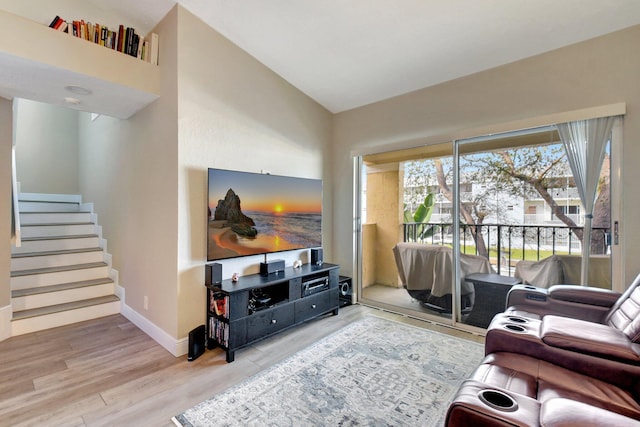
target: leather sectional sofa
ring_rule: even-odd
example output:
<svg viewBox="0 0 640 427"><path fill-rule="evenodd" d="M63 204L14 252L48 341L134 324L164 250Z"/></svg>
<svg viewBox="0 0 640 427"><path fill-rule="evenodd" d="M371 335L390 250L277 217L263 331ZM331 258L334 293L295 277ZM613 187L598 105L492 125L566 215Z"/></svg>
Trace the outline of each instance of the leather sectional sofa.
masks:
<svg viewBox="0 0 640 427"><path fill-rule="evenodd" d="M596 288L561 285L552 286L548 289L524 285L514 286L508 295L506 311L495 316L488 329L485 344L485 358L470 378L463 383L447 412L446 426L640 426L640 274L623 295Z"/></svg>

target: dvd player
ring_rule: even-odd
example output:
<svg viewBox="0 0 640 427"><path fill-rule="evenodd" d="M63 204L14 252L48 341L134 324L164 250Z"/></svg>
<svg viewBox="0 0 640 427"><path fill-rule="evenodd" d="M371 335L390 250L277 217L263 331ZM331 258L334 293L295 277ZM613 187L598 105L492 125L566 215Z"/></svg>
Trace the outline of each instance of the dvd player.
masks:
<svg viewBox="0 0 640 427"><path fill-rule="evenodd" d="M308 296L329 289L329 277L323 277L304 281L302 284L302 297Z"/></svg>

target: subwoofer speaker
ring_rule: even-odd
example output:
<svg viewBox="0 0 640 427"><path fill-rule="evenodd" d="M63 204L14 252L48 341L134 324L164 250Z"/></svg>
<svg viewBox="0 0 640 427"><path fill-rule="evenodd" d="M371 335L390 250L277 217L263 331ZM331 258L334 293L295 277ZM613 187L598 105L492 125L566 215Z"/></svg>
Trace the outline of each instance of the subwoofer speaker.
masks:
<svg viewBox="0 0 640 427"><path fill-rule="evenodd" d="M352 284L352 278L344 276L340 276L338 285L339 289L339 298L340 308L352 304L353 289Z"/></svg>
<svg viewBox="0 0 640 427"><path fill-rule="evenodd" d="M198 358L205 350L205 340L206 334L205 325L201 325L189 332L188 339L188 361L192 361Z"/></svg>

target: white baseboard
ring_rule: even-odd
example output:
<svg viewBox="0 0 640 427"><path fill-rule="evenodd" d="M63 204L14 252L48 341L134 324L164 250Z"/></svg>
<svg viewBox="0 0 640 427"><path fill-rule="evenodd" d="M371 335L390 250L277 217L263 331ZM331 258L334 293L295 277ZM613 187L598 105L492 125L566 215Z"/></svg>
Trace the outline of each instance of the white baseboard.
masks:
<svg viewBox="0 0 640 427"><path fill-rule="evenodd" d="M0 308L0 341L6 340L11 337L12 331L11 325L12 317L12 309L11 305L10 305Z"/></svg>
<svg viewBox="0 0 640 427"><path fill-rule="evenodd" d="M121 314L134 324L153 339L159 344L176 357L184 355L188 353L188 338L176 339L171 336L145 317L127 305L124 298L125 292L124 288L117 286L116 293L121 300Z"/></svg>

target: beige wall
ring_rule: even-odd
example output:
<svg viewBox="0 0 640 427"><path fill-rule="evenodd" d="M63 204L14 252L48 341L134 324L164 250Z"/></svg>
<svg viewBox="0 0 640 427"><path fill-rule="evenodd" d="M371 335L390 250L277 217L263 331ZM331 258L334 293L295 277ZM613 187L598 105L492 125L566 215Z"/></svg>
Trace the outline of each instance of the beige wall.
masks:
<svg viewBox="0 0 640 427"><path fill-rule="evenodd" d="M178 338L177 282L178 190L177 69L176 47L177 35L177 11L173 10L156 28L160 36L161 74L161 98L126 121L103 116L91 122L88 114L82 114L80 126L80 187L85 200L93 202L108 245L107 249L113 256L113 266L119 273L119 283L125 290L126 305L174 338ZM144 296L148 297L148 310L144 309Z"/></svg>
<svg viewBox="0 0 640 427"><path fill-rule="evenodd" d="M640 219L636 214L640 208L640 198L623 196L632 192L634 183L640 181L640 169L636 164L640 156L640 115L640 86L637 79L640 74L640 58L637 54L637 47L640 43L640 25L632 28L435 86L336 115L333 141L336 182L352 182L351 167L354 154L402 148L513 129L511 123L523 124L529 119L597 106L625 102L628 108L624 121L624 155L622 163L623 199L621 230L625 237L622 249L626 284L640 271L636 256L640 251L640 241L634 237L640 233ZM334 187L334 202L338 213L334 225L336 261L343 265L343 271L352 265L353 225L350 214L353 209L353 197L348 185Z"/></svg>
<svg viewBox="0 0 640 427"><path fill-rule="evenodd" d="M33 101L22 99L17 100L16 119L16 172L21 192L72 194L78 194L79 190L78 175L78 111Z"/></svg>
<svg viewBox="0 0 640 427"><path fill-rule="evenodd" d="M206 174L209 167L315 178L325 178L327 164L323 161L331 136L331 114L182 8L177 6L155 30L160 34L162 94L160 99L127 121L101 117L92 123L86 114L81 117L80 145L81 187L87 199L94 201L121 285L125 288L126 304L175 339L183 339L191 329L205 321L204 265L206 261ZM262 257L246 257L223 262L223 275L256 273ZM282 254L288 264L307 255L300 252ZM324 223L324 243L331 244L330 226ZM331 209L330 192L325 192L325 209ZM148 311L142 307L145 295L150 303ZM325 185L331 187L330 178Z"/></svg>
<svg viewBox="0 0 640 427"><path fill-rule="evenodd" d="M178 207L179 211L178 238L178 299L179 325L178 336L183 336L192 328L203 322L204 312L204 266L206 255L207 167L254 172L268 171L273 174L325 179L324 208L327 218L331 217L331 175L325 171L324 152L330 146L331 130L331 117L330 113L184 9L178 8L178 84L179 126ZM228 278L234 272L245 274L257 273L262 256L223 260L223 277ZM326 248L325 258L331 260L331 226L325 221L323 225L323 242ZM307 257L306 251L278 254L289 266L295 259Z"/></svg>
<svg viewBox="0 0 640 427"><path fill-rule="evenodd" d="M400 220L398 170L393 170L376 173L367 174L367 224L375 224L376 234L368 236L369 241L363 241L363 250L373 250L375 254L373 268L375 272L375 283L397 287L399 281L392 249L399 239Z"/></svg>

